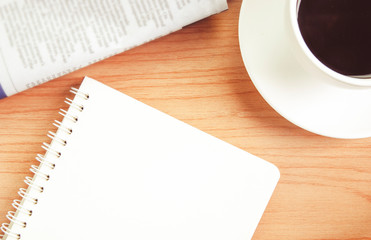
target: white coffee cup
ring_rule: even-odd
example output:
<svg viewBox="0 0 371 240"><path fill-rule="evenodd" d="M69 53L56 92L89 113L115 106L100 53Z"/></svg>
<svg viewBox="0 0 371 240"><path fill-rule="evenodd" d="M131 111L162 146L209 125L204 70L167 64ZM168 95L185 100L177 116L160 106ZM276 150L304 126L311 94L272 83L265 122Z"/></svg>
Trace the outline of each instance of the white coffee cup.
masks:
<svg viewBox="0 0 371 240"><path fill-rule="evenodd" d="M295 42L293 48L295 52L296 57L305 62L305 64L310 64L321 71L325 73L332 78L344 83L351 84L351 85L367 87L371 86L371 74L367 75L355 76L349 76L341 74L331 69L318 60L308 47L305 42L302 36L301 32L299 28L298 17L298 12L301 0L289 0L288 8L289 14L289 23L290 21L289 27L291 32L294 36Z"/></svg>

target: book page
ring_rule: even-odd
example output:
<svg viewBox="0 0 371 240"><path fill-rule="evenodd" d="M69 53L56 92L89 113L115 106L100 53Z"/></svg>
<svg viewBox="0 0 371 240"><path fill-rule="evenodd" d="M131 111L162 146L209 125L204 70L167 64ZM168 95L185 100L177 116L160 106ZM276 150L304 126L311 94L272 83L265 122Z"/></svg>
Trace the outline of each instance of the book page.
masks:
<svg viewBox="0 0 371 240"><path fill-rule="evenodd" d="M2 0L0 4L0 99L69 73L78 69L180 29L185 26L196 21L227 9L226 0L114 0L109 1L93 0L86 1L80 0L65 1L61 0L50 1L30 0Z"/></svg>

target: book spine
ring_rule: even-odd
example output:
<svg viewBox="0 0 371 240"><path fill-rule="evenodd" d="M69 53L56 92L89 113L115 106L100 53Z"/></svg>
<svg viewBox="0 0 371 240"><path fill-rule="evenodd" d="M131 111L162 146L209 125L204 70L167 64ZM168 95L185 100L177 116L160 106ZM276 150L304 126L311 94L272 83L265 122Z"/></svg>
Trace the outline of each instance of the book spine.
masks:
<svg viewBox="0 0 371 240"><path fill-rule="evenodd" d="M13 211L9 211L6 216L9 221L10 222L1 224L0 230L5 234L0 234L0 239L5 240L12 239L21 239L21 234L27 226L27 220L32 216L34 207L38 202L38 197L44 190L44 185L50 179L50 175L56 166L57 160L61 157L63 147L67 145L67 136L72 134L72 130L73 124L77 123L78 119L78 114L84 110L83 101L89 100L89 94L81 92L81 91L75 88L71 88L70 92L74 94L76 97L72 100L67 97L65 101L69 106L68 111L61 109L59 113L64 117L62 122L55 120L56 121L52 124L57 127L57 131L55 133L51 131L48 132L47 136L52 139L50 144L44 142L42 147L45 151L45 155L37 154L36 159L41 163L37 166L33 164L29 170L33 173L33 177L26 176L24 182L29 186L26 188L20 188L18 192L20 199L15 199L12 204L15 210Z"/></svg>

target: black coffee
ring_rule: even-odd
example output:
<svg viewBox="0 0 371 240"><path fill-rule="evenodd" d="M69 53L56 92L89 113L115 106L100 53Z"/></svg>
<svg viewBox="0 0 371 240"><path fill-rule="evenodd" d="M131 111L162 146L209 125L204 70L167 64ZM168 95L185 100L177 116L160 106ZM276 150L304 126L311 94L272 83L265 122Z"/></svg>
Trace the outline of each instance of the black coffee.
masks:
<svg viewBox="0 0 371 240"><path fill-rule="evenodd" d="M364 75L371 74L371 0L302 0L299 7L298 18L299 27L304 40L311 51L321 62L336 72L346 75Z"/></svg>

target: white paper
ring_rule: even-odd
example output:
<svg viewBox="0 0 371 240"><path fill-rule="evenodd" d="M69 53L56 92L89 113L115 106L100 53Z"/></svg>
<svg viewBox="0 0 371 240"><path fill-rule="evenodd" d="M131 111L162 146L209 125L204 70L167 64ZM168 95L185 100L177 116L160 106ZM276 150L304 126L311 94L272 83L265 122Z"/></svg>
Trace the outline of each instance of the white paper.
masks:
<svg viewBox="0 0 371 240"><path fill-rule="evenodd" d="M68 115L79 117L77 123L65 117L61 125L73 130L72 134L66 133L62 128L56 133L58 138L63 139L67 142L65 146L56 141L51 142L50 148L61 153L59 158L50 151L44 155L46 160L56 164L54 170L45 165L40 166L40 172L51 175L48 182L38 175L33 180L36 185L45 187L41 194L36 188L29 189L28 196L39 200L36 205L24 200L22 207L32 210L32 217L18 212L17 219L28 223L26 228L13 224L10 231L21 234L23 240L247 240L251 238L278 181L280 173L274 165L220 140L92 79L86 77L80 88L80 93L90 94L86 101L81 95L75 97L73 103L85 106L81 112L73 106L69 108ZM4 240L15 240L5 236Z"/></svg>
<svg viewBox="0 0 371 240"><path fill-rule="evenodd" d="M3 94L0 90L0 98L11 95L71 72L83 67L170 33L180 29L184 26L227 9L227 0L102 0L68 0L2 0L0 4L0 82Z"/></svg>

